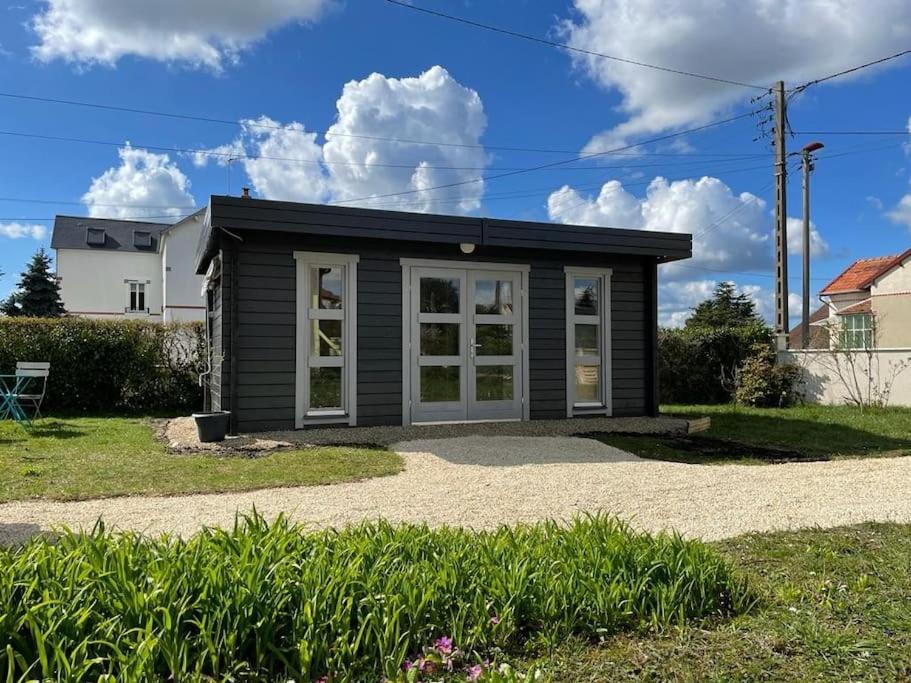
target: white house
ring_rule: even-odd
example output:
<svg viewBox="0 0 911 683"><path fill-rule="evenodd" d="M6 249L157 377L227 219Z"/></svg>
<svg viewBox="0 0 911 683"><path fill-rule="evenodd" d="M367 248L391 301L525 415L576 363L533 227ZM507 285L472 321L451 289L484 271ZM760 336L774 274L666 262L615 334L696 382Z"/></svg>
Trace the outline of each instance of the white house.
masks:
<svg viewBox="0 0 911 683"><path fill-rule="evenodd" d="M194 274L194 260L205 211L200 211L174 224L65 216L56 216L51 244L56 253L56 268L61 287L61 297L68 313L91 318L126 317L168 322L205 320L205 303L202 293L202 277Z"/></svg>

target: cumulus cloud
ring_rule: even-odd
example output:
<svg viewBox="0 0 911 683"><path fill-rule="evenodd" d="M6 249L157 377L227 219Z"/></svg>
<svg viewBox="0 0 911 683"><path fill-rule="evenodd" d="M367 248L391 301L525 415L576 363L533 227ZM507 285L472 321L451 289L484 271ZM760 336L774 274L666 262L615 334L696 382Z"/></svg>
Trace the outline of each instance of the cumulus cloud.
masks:
<svg viewBox="0 0 911 683"><path fill-rule="evenodd" d="M764 200L748 192L736 194L721 180L711 177L672 181L657 176L649 185L643 198L630 194L616 179L604 184L597 198L584 197L571 187L563 186L548 197L548 213L551 220L568 224L579 224L686 233L694 235L693 258L681 263L671 263L662 267L662 276L675 279L692 278L694 268L715 271L765 269L770 267L772 260L771 223Z"/></svg>
<svg viewBox="0 0 911 683"><path fill-rule="evenodd" d="M715 280L698 279L685 282L662 283L659 287L658 310L659 324L664 327L670 327L674 328L683 327L686 321L692 314L694 308L703 301L710 298L717 283Z"/></svg>
<svg viewBox="0 0 911 683"><path fill-rule="evenodd" d="M190 181L167 154L159 154L129 146L119 149L120 165L108 169L100 176L92 180L89 189L81 198L91 217L134 218L149 216L179 216L193 211L195 202L190 192Z"/></svg>
<svg viewBox="0 0 911 683"><path fill-rule="evenodd" d="M32 27L41 42L32 51L42 61L61 59L74 63L114 65L120 58L129 55L169 62L184 62L217 70L236 60L240 52L266 36L268 32L290 23L315 22L335 0L158 0L46 0L45 7L32 18Z"/></svg>
<svg viewBox="0 0 911 683"><path fill-rule="evenodd" d="M911 231L911 193L903 196L897 204L887 215L893 222L907 226Z"/></svg>
<svg viewBox="0 0 911 683"><path fill-rule="evenodd" d="M806 81L907 47L911 16L911 4L904 0L881 0L873 13L866 3L789 0L773 4L765 0L745 0L725 2L714 0L574 0L576 17L560 24L566 40L577 48L630 57L644 62L713 75L741 82L766 85L782 78L790 82ZM621 110L629 119L592 139L586 151L606 150L638 135L704 122L752 94L741 87L676 75L591 56L575 54L575 63L604 88L621 92ZM870 69L838 81L869 76Z"/></svg>
<svg viewBox="0 0 911 683"><path fill-rule="evenodd" d="M480 177L489 159L479 141L486 127L486 117L479 93L458 83L443 67L435 66L416 77L394 78L375 73L362 80L347 82L337 102L337 121L327 130L325 143L320 146L315 133L307 132L301 122L282 124L266 117L244 122L240 138L214 150L223 164L230 155L240 157L255 192L264 198L306 201L331 201L426 212L465 213L479 208L484 189L484 182L468 182ZM410 144L403 140L430 140L444 144ZM194 162L203 165L212 155L195 155ZM424 192L420 190L449 183L457 186ZM408 192L401 197L383 198L384 194Z"/></svg>
<svg viewBox="0 0 911 683"><path fill-rule="evenodd" d="M803 220L798 218L788 217L788 250L791 255L800 255L803 251ZM819 258L828 256L830 252L830 248L828 244L821 235L814 221L810 220L810 254L812 258Z"/></svg>
<svg viewBox="0 0 911 683"><path fill-rule="evenodd" d="M0 236L11 239L19 239L28 237L37 240L42 240L46 237L47 229L45 225L14 222L4 222L0 224Z"/></svg>

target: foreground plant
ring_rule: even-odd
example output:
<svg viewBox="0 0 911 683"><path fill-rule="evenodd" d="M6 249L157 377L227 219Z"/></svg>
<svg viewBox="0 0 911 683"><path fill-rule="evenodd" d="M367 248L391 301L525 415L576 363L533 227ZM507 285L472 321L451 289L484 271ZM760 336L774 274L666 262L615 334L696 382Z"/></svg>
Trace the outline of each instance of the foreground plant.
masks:
<svg viewBox="0 0 911 683"><path fill-rule="evenodd" d="M566 528L550 523L485 532L380 523L311 534L281 518L270 524L258 516L239 520L231 531L209 529L187 540L172 538L150 539L134 534L113 534L100 527L88 535L65 533L53 542L39 539L19 548L0 552L0 666L11 680L27 678L88 679L110 674L121 679L209 677L242 679L288 677L296 680L363 681L399 678L406 662L428 642L439 651L448 642L476 654L549 648L571 635L594 639L618 631L658 628L695 618L739 612L751 605L751 594L723 558L703 544L675 536L638 534L611 517L579 517Z"/></svg>

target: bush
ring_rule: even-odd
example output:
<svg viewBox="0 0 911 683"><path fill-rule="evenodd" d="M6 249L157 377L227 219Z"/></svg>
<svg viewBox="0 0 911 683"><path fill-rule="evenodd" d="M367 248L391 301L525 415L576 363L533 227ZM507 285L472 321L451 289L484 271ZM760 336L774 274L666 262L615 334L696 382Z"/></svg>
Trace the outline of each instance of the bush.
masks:
<svg viewBox="0 0 911 683"><path fill-rule="evenodd" d="M726 379L730 378L750 354L750 350L758 343L772 344L771 330L762 325L746 325L737 327L715 329L709 328L663 329L659 330L659 375L660 399L662 403L698 404L715 403L726 403L732 401L732 386Z"/></svg>
<svg viewBox="0 0 911 683"><path fill-rule="evenodd" d="M0 668L12 681L23 677L95 680L106 673L125 681L197 678L275 680L280 677L307 682L328 674L334 682L398 679L404 663L443 637L479 659L485 653L516 650L521 645L555 645L570 634L593 638L623 630L661 627L694 618L739 612L752 605L751 593L722 556L704 544L675 536L638 534L614 519L600 516L579 518L566 528L550 523L487 532L376 523L310 534L280 518L271 525L256 517L239 522L232 531L207 530L187 540L112 534L99 527L90 535L64 534L56 539L37 539L19 548L0 551Z"/></svg>
<svg viewBox="0 0 911 683"><path fill-rule="evenodd" d="M735 402L741 405L756 407L785 407L791 405L796 401L801 373L798 366L777 364L775 350L768 344L755 344L751 354L735 374L735 387L734 396Z"/></svg>
<svg viewBox="0 0 911 683"><path fill-rule="evenodd" d="M198 385L198 376L206 354L202 324L161 324L127 320L103 321L71 317L58 318L0 318L0 374L12 374L18 361L51 362L51 368L43 412L94 413L113 411L184 412L202 407L202 391Z"/></svg>

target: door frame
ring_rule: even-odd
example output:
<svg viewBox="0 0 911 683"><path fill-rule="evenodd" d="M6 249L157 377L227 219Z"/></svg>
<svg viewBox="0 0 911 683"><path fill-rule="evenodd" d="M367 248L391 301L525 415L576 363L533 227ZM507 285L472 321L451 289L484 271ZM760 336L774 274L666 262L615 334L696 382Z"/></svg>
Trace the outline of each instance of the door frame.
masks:
<svg viewBox="0 0 911 683"><path fill-rule="evenodd" d="M402 269L402 424L406 426L412 424L411 416L412 390L412 321L414 314L412 310L412 268L425 268L456 269L466 271L482 271L519 272L521 283L518 302L521 319L521 324L517 326L521 335L519 353L521 368L519 385L521 393L521 420L526 421L530 418L529 377L529 274L531 268L529 264L502 262L485 262L454 260L415 258L400 258ZM477 420L480 422L501 420Z"/></svg>

